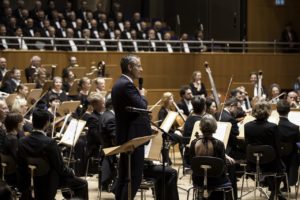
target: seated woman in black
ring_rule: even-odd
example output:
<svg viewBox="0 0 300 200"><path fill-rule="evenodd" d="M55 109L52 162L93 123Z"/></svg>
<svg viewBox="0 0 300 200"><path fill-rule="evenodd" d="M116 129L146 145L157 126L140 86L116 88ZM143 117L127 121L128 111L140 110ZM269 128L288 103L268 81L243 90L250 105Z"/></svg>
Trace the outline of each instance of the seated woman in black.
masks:
<svg viewBox="0 0 300 200"><path fill-rule="evenodd" d="M200 156L211 156L215 157L220 158L224 161L224 166L226 162L225 152L225 148L223 142L217 139L213 138L213 132L214 134L217 128L217 124L216 120L212 117L210 116L206 116L201 119L200 126L200 130L202 131L203 135L199 138L192 141L191 146L191 160L193 157ZM229 183L229 182L224 169L224 172L218 177L209 177L208 180L208 188L219 186L224 184ZM192 177L193 183L194 185L199 186L203 185L203 177L200 177L193 174ZM222 196L220 196L216 193L212 193L209 198L210 199L222 199Z"/></svg>
<svg viewBox="0 0 300 200"><path fill-rule="evenodd" d="M267 120L270 115L271 111L271 107L269 103L265 102L259 102L254 105L252 112L252 114L256 119L256 120L246 123L244 127L245 137L245 141L246 145L268 145L274 148L276 158L274 160L266 164L260 165L261 170L267 172L281 172L285 169L279 156L279 149L277 145L279 132L278 133L278 128L276 124L268 122ZM269 188L272 192L270 198L270 199L274 199L275 191L274 185L275 181L273 180L269 180ZM255 164L249 164L248 167L255 170ZM278 192L280 181L277 181L276 188ZM281 194L279 194L279 198L282 198Z"/></svg>
<svg viewBox="0 0 300 200"><path fill-rule="evenodd" d="M17 163L17 159L18 141L18 132L22 130L23 122L23 118L21 114L13 112L9 113L8 113L4 121L4 123L6 130L6 137L4 141L3 150L3 154L7 155L12 157L15 162L16 163ZM17 172L14 173L6 176L5 175L5 179L8 184L12 186L17 186Z"/></svg>

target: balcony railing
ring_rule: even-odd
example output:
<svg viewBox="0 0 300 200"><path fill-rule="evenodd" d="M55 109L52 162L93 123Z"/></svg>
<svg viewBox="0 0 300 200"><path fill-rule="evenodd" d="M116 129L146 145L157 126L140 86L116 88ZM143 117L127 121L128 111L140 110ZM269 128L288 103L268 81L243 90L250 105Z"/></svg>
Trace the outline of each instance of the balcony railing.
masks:
<svg viewBox="0 0 300 200"><path fill-rule="evenodd" d="M219 41L212 40L208 41L199 41L191 40L187 41L177 40L135 40L113 39L76 38L37 37L7 37L0 36L0 49L3 50L7 49L36 50L51 50L74 51L106 51L129 52L180 52L184 53L195 52L243 52L241 53L252 52L279 53L284 52L300 52L300 43L294 43L280 42L275 40L273 41Z"/></svg>

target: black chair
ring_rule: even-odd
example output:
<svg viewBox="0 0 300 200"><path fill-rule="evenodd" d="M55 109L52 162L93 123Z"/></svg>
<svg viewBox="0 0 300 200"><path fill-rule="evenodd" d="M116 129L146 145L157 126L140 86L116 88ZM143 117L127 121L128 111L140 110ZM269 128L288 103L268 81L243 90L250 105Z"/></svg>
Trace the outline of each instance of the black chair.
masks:
<svg viewBox="0 0 300 200"><path fill-rule="evenodd" d="M156 195L155 184L155 182L156 184L155 179L147 178L148 179L143 178L139 188L141 192L141 200L145 199L146 200L146 195L144 191L147 190L152 190L153 194L153 196L154 200L156 200Z"/></svg>
<svg viewBox="0 0 300 200"><path fill-rule="evenodd" d="M198 157L194 157L191 162L191 168L194 175L204 177L204 181L203 186L194 186L188 189L187 194L187 200L189 200L189 196L190 190L193 190L193 199L197 199L199 194L200 195L204 198L208 198L210 193L214 191L222 191L223 193L223 200L227 199L225 193L230 192L231 192L232 199L234 199L234 194L233 189L230 182L228 180L228 183L211 188L208 188L208 177L217 177L221 176L224 172L224 162L222 159L214 157L206 156L200 156Z"/></svg>
<svg viewBox="0 0 300 200"><path fill-rule="evenodd" d="M39 177L47 175L50 170L50 167L48 163L45 159L41 158L33 157L28 157L27 159L26 157L28 168L30 171L30 189L32 198L35 198L34 183L34 179L35 177ZM67 188L62 188L60 189L62 193L69 193L69 196L73 197L73 193L71 189Z"/></svg>
<svg viewBox="0 0 300 200"><path fill-rule="evenodd" d="M281 177L285 177L288 185L288 178L286 173L268 172L262 172L261 169L261 165L270 163L271 162L276 158L276 154L272 146L266 145L248 145L247 148L247 153L246 157L248 165L249 164L255 164L255 170L251 171L246 171L243 177L242 181L241 194L240 198L241 200L243 196L250 194L248 193L254 192L254 196L256 200L256 193L257 189L261 194L263 194L268 198L269 198L268 194L264 191L262 186L261 185L261 180L266 177L274 177L275 181L275 186L276 188L276 178ZM255 185L253 189L253 190L247 192L247 193L243 195L244 177L246 176L252 176L254 177ZM277 197L277 192L275 188L275 197L276 195Z"/></svg>
<svg viewBox="0 0 300 200"><path fill-rule="evenodd" d="M6 182L5 177L6 176L12 175L17 173L17 164L13 157L9 155L3 154L1 152L0 156L1 158L2 176L3 177L1 177L4 182ZM19 199L21 196L21 194L16 186L9 185L10 188L14 197L17 199ZM8 182L7 184L9 184Z"/></svg>
<svg viewBox="0 0 300 200"><path fill-rule="evenodd" d="M0 154L1 158L2 174L2 180L5 181L5 175L10 175L16 173L17 169L17 165L16 162L12 156L4 154Z"/></svg>

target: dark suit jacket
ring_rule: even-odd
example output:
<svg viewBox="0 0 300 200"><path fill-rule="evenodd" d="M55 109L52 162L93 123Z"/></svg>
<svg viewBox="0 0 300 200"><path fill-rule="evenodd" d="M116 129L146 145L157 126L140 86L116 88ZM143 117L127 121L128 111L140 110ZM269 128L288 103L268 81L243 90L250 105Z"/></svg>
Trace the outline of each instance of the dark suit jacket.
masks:
<svg viewBox="0 0 300 200"><path fill-rule="evenodd" d="M122 144L125 142L134 138L152 134L151 133L151 128L149 122L146 118L147 116L140 115L136 113L132 113L125 110L127 106L135 107L143 109L147 109L147 102L145 98L139 94L139 92L133 83L128 80L125 76L121 76L116 82L112 89L112 101L115 113L116 121L116 127L117 143Z"/></svg>
<svg viewBox="0 0 300 200"><path fill-rule="evenodd" d="M26 68L25 69L25 76L28 83L31 82L33 82L34 74L36 73L37 69L35 68L31 68L31 66L30 66Z"/></svg>
<svg viewBox="0 0 300 200"><path fill-rule="evenodd" d="M19 142L18 161L18 165L21 175L22 173L21 186L21 192L27 191L30 184L30 176L28 170L26 158L29 157L36 157L45 159L50 165L50 169L48 173L44 176L38 177L35 179L36 197L38 199L49 199L53 200L55 196L56 191L59 186L60 179L62 179L65 177L74 177L72 170L64 165L62 156L56 141L42 134L41 132L35 131L30 136L21 138Z"/></svg>
<svg viewBox="0 0 300 200"><path fill-rule="evenodd" d="M246 145L270 145L274 150L276 155L274 161L270 162L271 163L261 165L261 169L264 171L275 171L277 172L282 170L283 168L279 155L278 140L278 128L276 124L265 121L254 120L245 124L244 128ZM256 165L252 165L253 169Z"/></svg>
<svg viewBox="0 0 300 200"><path fill-rule="evenodd" d="M279 142L289 143L293 148L292 152L289 155L282 157L282 161L283 161L286 167L286 169L288 173L289 181L290 185L294 185L297 181L298 168L299 164L298 158L297 155L298 147L297 149L296 143L300 141L300 137L299 126L296 125L292 123L287 119L289 118L281 117L280 118L278 125L279 138Z"/></svg>
<svg viewBox="0 0 300 200"><path fill-rule="evenodd" d="M101 140L104 147L104 148L113 146L115 145L116 133L116 125L115 116L113 112L109 110L107 110L103 113L101 121Z"/></svg>
<svg viewBox="0 0 300 200"><path fill-rule="evenodd" d="M8 79L7 81L3 83L1 87L1 91L7 93L11 94L15 92L17 87L16 83L11 79Z"/></svg>
<svg viewBox="0 0 300 200"><path fill-rule="evenodd" d="M112 89L112 101L115 113L116 123L116 128L117 144L121 145L122 144L134 138L149 135L151 134L151 129L148 115L141 115L137 113L132 113L127 111L126 108L128 106L135 107L143 109L147 109L147 102L143 96L141 96L139 92L133 83L126 77L122 75L115 83ZM131 156L131 173L135 175L132 177L132 197L134 197L141 183L144 163L144 146L142 145L135 149ZM127 199L128 190L127 185L128 163L128 159L126 154L121 154L120 158L119 167L119 175L116 187L115 192L116 199Z"/></svg>
<svg viewBox="0 0 300 200"><path fill-rule="evenodd" d="M101 121L102 115L99 113L95 111L93 111L91 115L89 117L87 121L88 132L87 135L87 143L88 155L91 155L93 151L98 149L99 145L102 145L100 136L101 132Z"/></svg>
<svg viewBox="0 0 300 200"><path fill-rule="evenodd" d="M189 113L188 107L183 99L178 103L177 104L178 108L182 110L183 110L184 114L184 115L188 116L190 112Z"/></svg>
<svg viewBox="0 0 300 200"><path fill-rule="evenodd" d="M235 148L235 147L237 144L237 137L239 134L239 129L237 123L238 123L236 119L226 110L224 109L221 116L220 121L223 122L230 122L232 124L232 128L231 129L228 143L228 147L230 147Z"/></svg>

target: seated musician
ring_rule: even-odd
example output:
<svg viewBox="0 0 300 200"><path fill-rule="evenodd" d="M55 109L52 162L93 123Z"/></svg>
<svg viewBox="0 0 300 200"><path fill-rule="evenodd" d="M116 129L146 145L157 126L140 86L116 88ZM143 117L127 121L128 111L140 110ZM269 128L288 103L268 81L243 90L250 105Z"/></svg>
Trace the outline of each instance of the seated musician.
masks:
<svg viewBox="0 0 300 200"><path fill-rule="evenodd" d="M224 161L224 166L226 162L225 152L225 148L223 142L217 139L216 139L212 136L216 131L217 127L217 123L215 119L212 117L206 116L208 117L203 117L200 122L200 129L203 134L200 138L193 140L191 144L191 160L193 157L200 156L211 156L215 157L220 158ZM227 178L225 170L224 170L222 174L220 176L216 177L209 177L208 180L208 188L211 188L219 186L228 183L230 183L229 179ZM197 186L202 186L203 184L203 177L200 177L193 174L192 176L193 184ZM222 199L223 194L221 195L217 193L219 192L214 192L210 195L209 199Z"/></svg>
<svg viewBox="0 0 300 200"><path fill-rule="evenodd" d="M15 93L16 90L18 85L20 85L21 81L21 71L18 69L16 68L14 68L9 72L5 74L8 75L3 78L1 87L0 91L10 94Z"/></svg>
<svg viewBox="0 0 300 200"><path fill-rule="evenodd" d="M278 132L279 138L279 142L288 143L289 145L293 147L291 153L281 158L285 165L289 180L289 186L292 186L296 184L298 175L298 169L299 163L298 159L297 154L298 149L296 145L297 142L300 142L300 137L299 126L296 125L289 121L288 116L288 115L290 111L290 107L289 103L285 100L279 100L277 104L277 111L279 114ZM284 182L284 186L283 190L287 192L287 186L285 180Z"/></svg>
<svg viewBox="0 0 300 200"><path fill-rule="evenodd" d="M71 56L69 59L69 63L68 66L63 69L62 73L62 77L64 80L68 77L68 73L69 69L73 69L71 68L78 66L77 58L75 56Z"/></svg>
<svg viewBox="0 0 300 200"><path fill-rule="evenodd" d="M88 157L92 155L97 155L99 148L100 145L105 145L106 147L110 146L108 145L103 144L101 136L102 133L100 123L101 123L102 115L105 109L105 101L104 97L100 94L95 92L93 92L88 96L88 100L93 109L93 111L90 115L87 121L88 132L87 133L87 153Z"/></svg>
<svg viewBox="0 0 300 200"><path fill-rule="evenodd" d="M206 113L210 114L215 117L216 117L217 110L217 106L216 102L213 98L207 97L206 100Z"/></svg>
<svg viewBox="0 0 300 200"><path fill-rule="evenodd" d="M26 99L20 98L16 98L12 106L11 111L14 112L21 114L23 117L24 115L23 131L22 130L19 134L22 136L24 136L25 132L30 132L32 129L32 123L30 119L30 115L28 114L25 116L24 116L26 113L28 108L28 104Z"/></svg>
<svg viewBox="0 0 300 200"><path fill-rule="evenodd" d="M206 106L205 103L205 99L199 96L196 96L192 101L193 108L193 112L192 113L187 119L184 125L183 134L184 137L186 137L190 138L192 134L194 126L194 125L196 122L201 120L203 116L206 116L207 114L205 111ZM187 146L185 149L184 158L185 164L187 167L190 166L190 161L189 163L190 157L190 150Z"/></svg>
<svg viewBox="0 0 300 200"><path fill-rule="evenodd" d="M36 87L37 89L42 88L43 88L47 78L47 70L44 68L39 68L37 71L37 75L34 81L36 83Z"/></svg>
<svg viewBox="0 0 300 200"><path fill-rule="evenodd" d="M275 104L279 102L280 98L278 97L280 94L280 92L281 90L279 85L275 83L273 83L270 87L270 92L269 99L271 104Z"/></svg>
<svg viewBox="0 0 300 200"><path fill-rule="evenodd" d="M26 100L26 98L29 92L28 87L22 84L21 84L17 87L16 91L17 95L17 97L15 98L24 99Z"/></svg>
<svg viewBox="0 0 300 200"><path fill-rule="evenodd" d="M261 97L261 98L266 99L267 95L266 91L267 93L267 91L263 85L261 85L261 88L257 88L259 87L258 84L258 74L255 72L251 72L250 75L250 81L253 85L254 86L253 91L254 97L257 97L258 96L258 92L260 92L262 96Z"/></svg>
<svg viewBox="0 0 300 200"><path fill-rule="evenodd" d="M78 99L81 103L82 107L79 107L76 111L77 117L81 118L85 113L87 110L89 105L88 98L89 93L91 86L91 81L88 77L85 77L81 78L78 85L79 89L79 92L76 98L77 101Z"/></svg>
<svg viewBox="0 0 300 200"><path fill-rule="evenodd" d="M63 90L67 93L69 92L71 87L72 87L75 82L75 76L73 72L74 71L68 70L67 69L67 73L66 76L63 81Z"/></svg>
<svg viewBox="0 0 300 200"><path fill-rule="evenodd" d="M105 90L105 79L100 77L99 77L95 80L96 88L96 92L104 92Z"/></svg>
<svg viewBox="0 0 300 200"><path fill-rule="evenodd" d="M66 93L66 92L62 90L62 78L57 76L53 78L53 84L51 90L48 91L48 92L42 100L45 108L49 103L49 97L54 94L56 94L59 98L61 102L68 101L69 99L69 98Z"/></svg>
<svg viewBox="0 0 300 200"><path fill-rule="evenodd" d="M88 199L88 186L86 181L75 176L73 171L63 163L63 159L60 151L55 140L47 137L45 131L50 123L50 117L47 111L40 109L35 109L33 113L33 126L34 130L29 136L21 138L19 142L18 159L18 164L21 175L22 173L22 178L20 184L20 189L22 193L22 198L29 198L30 194L29 190L30 184L30 177L29 173L26 159L27 157L42 158L46 159L50 166L50 170L47 174L36 179L35 186L35 197L38 199L54 199L58 188L63 187L67 187L71 189L74 193L74 198L84 199Z"/></svg>
<svg viewBox="0 0 300 200"><path fill-rule="evenodd" d="M268 118L271 112L271 105L266 102L259 102L253 107L252 114L256 119L256 120L246 123L244 127L245 135L245 139L246 145L252 144L253 145L269 145L274 148L275 154L275 159L269 163L260 165L261 170L267 172L284 172L284 167L279 156L279 149L277 145L278 128L276 124L267 121ZM269 184L269 189L271 190L271 194L270 199L272 200L277 197L275 197L275 186L277 191L279 191L279 187L280 181L278 180L276 181L271 178L267 180ZM255 164L248 164L249 169L255 169ZM280 200L285 198L281 194L281 193L277 193ZM275 185L274 183L278 183Z"/></svg>
<svg viewBox="0 0 300 200"><path fill-rule="evenodd" d="M41 59L40 57L35 55L35 56L32 57L30 61L30 65L29 66L25 68L25 76L28 83L32 83L34 81L37 71L41 66L40 67L41 63Z"/></svg>
<svg viewBox="0 0 300 200"><path fill-rule="evenodd" d="M18 142L18 138L20 137L19 133L22 129L23 123L23 118L21 114L15 112L11 112L9 113L8 113L4 121L5 126L6 130L6 139L5 137L4 143L2 147L2 153L6 155L11 156L15 162L16 164L17 162L17 158ZM5 181L10 185L16 187L18 183L18 179L17 172L13 172L15 173L7 175L5 177Z"/></svg>
<svg viewBox="0 0 300 200"><path fill-rule="evenodd" d="M244 118L246 115L246 110L248 113L247 105L246 107L245 91L243 86L241 86L237 88L232 90L231 93L231 98L235 98L238 102L237 110L236 113L235 118L237 119Z"/></svg>
<svg viewBox="0 0 300 200"><path fill-rule="evenodd" d="M168 114L168 112L172 110L172 107L174 103L173 94L169 92L165 92L162 97L162 106L158 113L159 125L161 125L163 121L164 121ZM175 126L172 126L168 133L170 141L172 141L173 144L182 143L183 137L182 139L181 133L177 131ZM162 149L162 156L164 156L170 166L172 163L169 157L169 146L168 148ZM178 117L180 117L179 115Z"/></svg>
<svg viewBox="0 0 300 200"><path fill-rule="evenodd" d="M228 122L232 124L232 125L227 146L226 151L227 154L235 159L241 159L245 157L245 153L244 155L245 150L244 143L243 141L238 139L237 137L239 134L239 130L236 118L235 119L237 112L238 106L239 104L236 98L231 98L226 101L224 105L224 109L219 113L217 115L217 119L218 119L222 122Z"/></svg>
<svg viewBox="0 0 300 200"><path fill-rule="evenodd" d="M182 110L184 115L188 116L192 110L192 105L191 101L193 97L193 95L190 87L186 85L187 86L182 86L180 89L180 97L182 98L180 102L178 103L177 104L178 108Z"/></svg>
<svg viewBox="0 0 300 200"><path fill-rule="evenodd" d="M287 100L290 105L291 108L300 108L299 102L298 99L298 94L294 91L290 91L287 96Z"/></svg>

